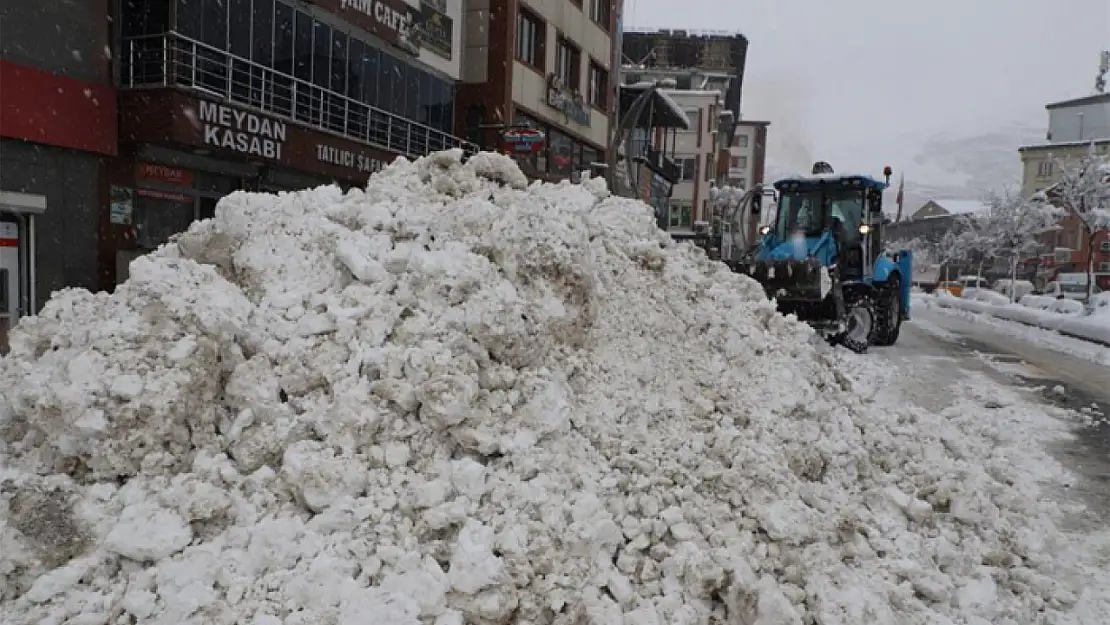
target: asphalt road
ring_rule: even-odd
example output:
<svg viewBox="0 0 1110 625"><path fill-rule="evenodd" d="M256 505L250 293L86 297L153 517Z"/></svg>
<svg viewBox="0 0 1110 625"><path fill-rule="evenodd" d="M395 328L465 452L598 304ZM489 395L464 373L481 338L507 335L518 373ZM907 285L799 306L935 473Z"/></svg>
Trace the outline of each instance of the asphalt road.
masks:
<svg viewBox="0 0 1110 625"><path fill-rule="evenodd" d="M998 382L1021 390L1031 400L1075 411L1073 426L1075 441L1052 445L1048 448L1058 460L1081 477L1072 494L1080 497L1101 521L1110 520L1110 424L1088 425L1077 413L1110 418L1110 367L1031 343L981 324L937 311L917 307L914 311L915 320L903 326L903 334L895 348L875 351L893 360L927 367L936 379L926 386L934 390L947 381L955 381L971 372L979 372ZM927 396L928 390L909 391L926 395L912 398L923 406L944 401L945 393L934 393L933 397ZM930 359L937 364L929 367Z"/></svg>

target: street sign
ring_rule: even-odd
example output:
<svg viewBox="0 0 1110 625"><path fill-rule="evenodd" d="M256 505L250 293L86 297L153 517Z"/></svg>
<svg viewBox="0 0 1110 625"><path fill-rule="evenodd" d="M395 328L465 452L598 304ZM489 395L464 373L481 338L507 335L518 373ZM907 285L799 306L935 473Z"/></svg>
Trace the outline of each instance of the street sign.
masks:
<svg viewBox="0 0 1110 625"><path fill-rule="evenodd" d="M515 156L532 156L542 151L545 146L545 133L541 130L529 127L520 126L509 128L502 133L502 137L505 151Z"/></svg>

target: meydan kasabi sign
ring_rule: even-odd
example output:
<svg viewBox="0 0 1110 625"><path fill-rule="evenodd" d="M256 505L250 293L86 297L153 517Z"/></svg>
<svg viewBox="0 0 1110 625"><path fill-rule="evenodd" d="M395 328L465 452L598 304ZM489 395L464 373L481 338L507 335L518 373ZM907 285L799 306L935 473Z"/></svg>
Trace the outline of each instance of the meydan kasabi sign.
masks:
<svg viewBox="0 0 1110 625"><path fill-rule="evenodd" d="M199 118L203 131L203 144L235 151L243 154L261 157L278 161L282 160L282 149L287 137L287 123L258 115L249 111L207 101L201 101L199 107Z"/></svg>

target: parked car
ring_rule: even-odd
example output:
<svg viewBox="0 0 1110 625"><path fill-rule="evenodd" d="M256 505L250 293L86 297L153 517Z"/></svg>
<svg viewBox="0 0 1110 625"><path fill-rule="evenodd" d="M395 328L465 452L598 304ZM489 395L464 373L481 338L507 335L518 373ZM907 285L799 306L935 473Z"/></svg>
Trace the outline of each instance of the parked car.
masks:
<svg viewBox="0 0 1110 625"><path fill-rule="evenodd" d="M993 286L993 289L999 293L1008 297L1013 293L1012 300L1017 301L1026 295L1033 293L1035 289L1032 281L1022 280L999 279Z"/></svg>
<svg viewBox="0 0 1110 625"><path fill-rule="evenodd" d="M1069 299L1084 302L1087 298L1087 274L1065 273L1058 275L1055 279L1047 284L1041 294L1058 299ZM1103 292L1097 285L1093 285L1092 294L1097 294Z"/></svg>

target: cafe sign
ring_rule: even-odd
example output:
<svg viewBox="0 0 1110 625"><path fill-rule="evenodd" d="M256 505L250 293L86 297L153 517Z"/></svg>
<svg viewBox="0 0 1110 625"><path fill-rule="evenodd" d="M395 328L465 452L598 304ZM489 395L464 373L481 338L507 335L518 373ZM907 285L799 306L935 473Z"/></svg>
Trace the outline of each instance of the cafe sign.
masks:
<svg viewBox="0 0 1110 625"><path fill-rule="evenodd" d="M255 156L278 161L282 160L282 150L287 137L287 127L285 122L274 120L251 112L226 105L202 100L199 105L199 121L202 125L203 139L204 145L230 150L246 155Z"/></svg>
<svg viewBox="0 0 1110 625"><path fill-rule="evenodd" d="M415 55L419 52L419 39L417 31L421 16L421 11L401 0L309 0L315 4L337 15L387 42Z"/></svg>
<svg viewBox="0 0 1110 625"><path fill-rule="evenodd" d="M421 2L421 20L419 26L419 35L420 46L447 60L451 60L453 49L453 20L443 12L427 2Z"/></svg>

